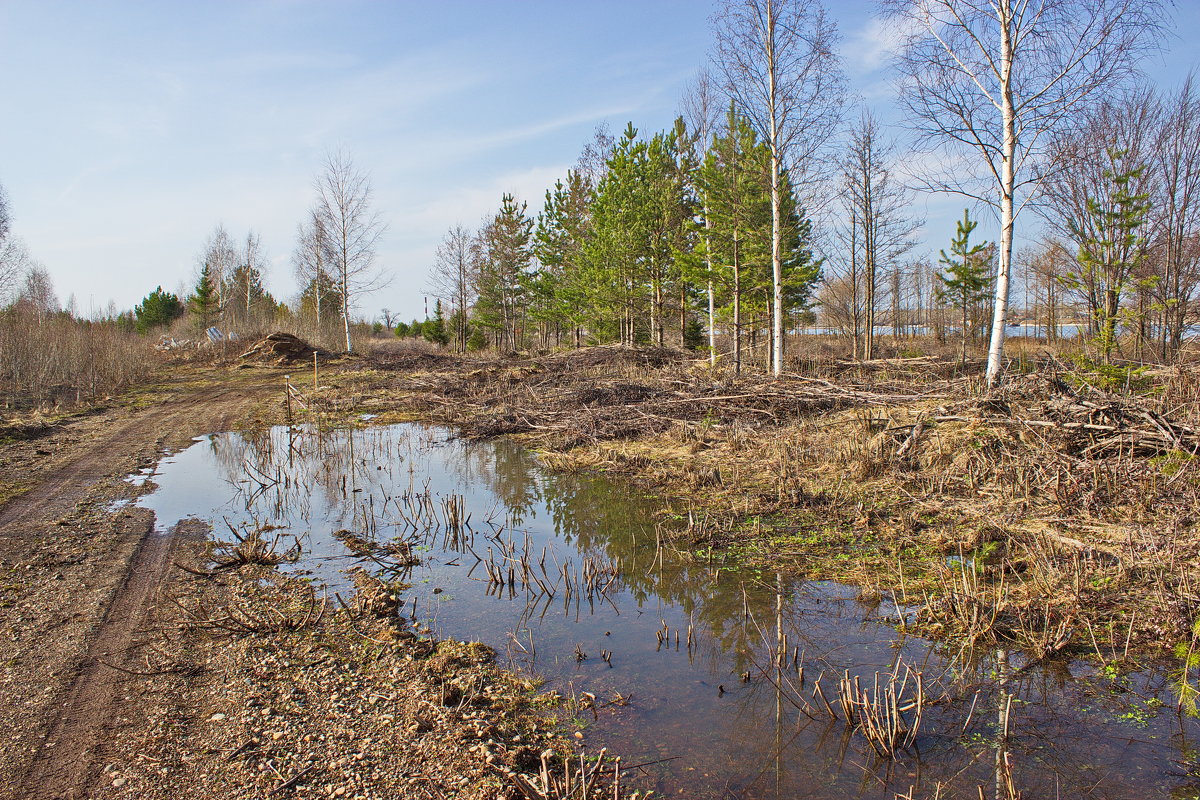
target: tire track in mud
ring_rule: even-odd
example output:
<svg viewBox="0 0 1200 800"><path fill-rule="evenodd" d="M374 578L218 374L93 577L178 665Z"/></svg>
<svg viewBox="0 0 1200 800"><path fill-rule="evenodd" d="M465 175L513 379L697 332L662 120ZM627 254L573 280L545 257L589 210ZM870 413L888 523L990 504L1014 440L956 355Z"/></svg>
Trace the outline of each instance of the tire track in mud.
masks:
<svg viewBox="0 0 1200 800"><path fill-rule="evenodd" d="M230 396L241 393L231 389L219 391L208 397L188 397L174 407L153 409L124 422L120 427L89 447L88 451L72 463L43 480L39 484L0 508L0 537L20 536L33 524L54 519L69 511L91 486L110 475L115 457L146 443L146 436L156 432L173 433L197 427L204 415L204 406L220 407ZM215 415L211 423L216 428L224 427L232 415L225 413Z"/></svg>
<svg viewBox="0 0 1200 800"><path fill-rule="evenodd" d="M78 800L90 796L103 765L98 759L107 736L116 735L126 683L133 677L120 669L139 670L134 661L135 639L160 597L160 589L169 578L173 554L186 523L156 533L153 515L145 511L124 534L126 544L94 569L107 575L107 598L87 615L87 634L68 647L60 641L46 647L48 662L32 670L25 688L29 697L53 683L44 703L30 702L41 723L24 738L38 742L24 757L10 752L8 780L0 780L0 796L37 800ZM130 455L151 449L161 452L162 443L188 433L199 434L228 428L241 403L261 396L261 388L241 386L173 396L168 402L127 418L80 448L78 456L41 479L33 488L0 508L0 554L32 557L47 535L53 536L54 522L75 508L92 486L112 476L115 465L124 463ZM44 615L78 616L76 608L47 609ZM62 602L69 606L72 587L63 587Z"/></svg>
<svg viewBox="0 0 1200 800"><path fill-rule="evenodd" d="M176 529L155 534L151 523L133 556L123 582L106 612L63 701L56 712L46 738L36 754L24 778L20 796L36 800L73 800L87 796L100 766L94 757L111 723L118 718L120 707L118 697L122 683L130 677L122 669L133 669L134 634L141 628L158 596L158 589L167 576L176 542Z"/></svg>

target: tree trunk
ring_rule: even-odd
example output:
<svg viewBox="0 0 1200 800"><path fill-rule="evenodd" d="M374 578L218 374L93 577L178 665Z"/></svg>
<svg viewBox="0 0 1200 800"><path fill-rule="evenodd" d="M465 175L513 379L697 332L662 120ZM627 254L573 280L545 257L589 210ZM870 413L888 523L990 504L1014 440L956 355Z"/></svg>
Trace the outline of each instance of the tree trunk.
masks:
<svg viewBox="0 0 1200 800"><path fill-rule="evenodd" d="M864 253L866 261L866 286L863 360L869 361L874 358L875 309L876 299L876 267L869 234L867 232L869 228L869 223L864 223Z"/></svg>
<svg viewBox="0 0 1200 800"><path fill-rule="evenodd" d="M899 342L901 335L900 295L901 291L901 280L900 269L898 266L893 268L891 289L892 293L891 312L892 319L891 322L894 341Z"/></svg>
<svg viewBox="0 0 1200 800"><path fill-rule="evenodd" d="M781 246L780 191L779 193L780 167L778 158L772 157L772 267L773 289L773 309L771 351L771 371L776 378L782 374L783 347L783 327L782 323L783 301Z"/></svg>
<svg viewBox="0 0 1200 800"><path fill-rule="evenodd" d="M705 263L707 272L709 276L707 287L708 311L708 335L710 368L715 369L717 356L716 347L715 318L715 296L712 275L712 260L709 240L707 232L704 240L705 252ZM705 206L705 232L711 230L711 222L707 208Z"/></svg>
<svg viewBox="0 0 1200 800"><path fill-rule="evenodd" d="M1104 319L1101 337L1103 356L1106 364L1111 362L1111 355L1116 343L1116 335L1117 315L1119 308L1119 294L1114 290L1110 290L1105 293L1104 306Z"/></svg>
<svg viewBox="0 0 1200 800"><path fill-rule="evenodd" d="M771 154L771 200L772 222L771 249L774 317L772 321L771 358L771 371L776 378L782 374L783 346L782 323L783 300L781 250L781 207L780 186L781 172L776 80L778 67L775 49L775 9L773 0L767 0L766 7L767 18L764 39L764 50L767 60L768 90L769 143Z"/></svg>
<svg viewBox="0 0 1200 800"><path fill-rule="evenodd" d="M1015 162L1017 139L1012 83L1013 45L1011 37L1011 0L1000 0L998 6L1000 21L1000 71L1003 136L1000 211L1001 230L998 268L994 293L995 298L986 377L987 387L992 388L999 383L1007 321L1014 228Z"/></svg>
<svg viewBox="0 0 1200 800"><path fill-rule="evenodd" d="M710 353L710 367L715 369L717 356L716 345L715 320L715 304L714 289L712 280L710 279L707 286L708 308L708 337Z"/></svg>
<svg viewBox="0 0 1200 800"><path fill-rule="evenodd" d="M686 349L687 343L686 327L687 327L686 305L687 285L681 282L680 293L680 307L679 311L680 333L680 343L681 349Z"/></svg>
<svg viewBox="0 0 1200 800"><path fill-rule="evenodd" d="M968 340L968 304L964 298L963 307L963 311L961 337L961 365L965 368Z"/></svg>
<svg viewBox="0 0 1200 800"><path fill-rule="evenodd" d="M656 343L660 347L664 345L664 331L665 325L663 309L664 304L662 284L660 280L655 280L653 288L653 302L651 318L651 323L652 343Z"/></svg>
<svg viewBox="0 0 1200 800"><path fill-rule="evenodd" d="M348 285L348 279L349 265L343 260L341 272L341 277L343 326L345 335L346 353L352 352L352 345L350 331L348 301L349 296Z"/></svg>
<svg viewBox="0 0 1200 800"><path fill-rule="evenodd" d="M742 359L741 310L740 255L738 251L738 239L736 229L734 233L733 268L733 312L734 346L734 376L740 375Z"/></svg>

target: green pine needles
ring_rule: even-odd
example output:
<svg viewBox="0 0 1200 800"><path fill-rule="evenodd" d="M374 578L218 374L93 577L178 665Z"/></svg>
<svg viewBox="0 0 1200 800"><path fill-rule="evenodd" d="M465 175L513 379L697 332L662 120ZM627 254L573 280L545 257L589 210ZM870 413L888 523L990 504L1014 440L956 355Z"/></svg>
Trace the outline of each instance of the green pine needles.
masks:
<svg viewBox="0 0 1200 800"><path fill-rule="evenodd" d="M1074 238L1082 242L1077 257L1080 271L1067 274L1065 281L1069 287L1086 292L1096 300L1094 307L1096 344L1106 362L1110 361L1117 342L1117 327L1122 313L1121 302L1126 292L1139 278L1147 249L1147 242L1141 231L1147 221L1151 207L1148 193L1134 191L1145 173L1145 164L1127 164L1128 151L1111 148L1105 152L1110 166L1103 173L1106 184L1100 196L1088 198L1086 219L1074 221L1070 225Z"/></svg>
<svg viewBox="0 0 1200 800"><path fill-rule="evenodd" d="M937 273L941 284L936 290L940 301L949 303L961 312L961 325L962 343L961 360L965 362L968 338L972 338L973 331L972 318L991 291L990 246L987 242L971 245L970 238L978 223L970 219L968 209L964 209L964 217L957 225L956 236L952 239L950 252L941 251L939 262L947 266L945 271Z"/></svg>

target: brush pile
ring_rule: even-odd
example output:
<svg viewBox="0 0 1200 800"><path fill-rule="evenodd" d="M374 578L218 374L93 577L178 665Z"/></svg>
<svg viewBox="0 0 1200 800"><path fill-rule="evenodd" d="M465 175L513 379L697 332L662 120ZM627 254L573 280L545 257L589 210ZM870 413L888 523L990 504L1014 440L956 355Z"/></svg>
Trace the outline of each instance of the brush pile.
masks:
<svg viewBox="0 0 1200 800"><path fill-rule="evenodd" d="M1151 457L1172 452L1184 452L1194 455L1200 450L1200 433L1196 428L1173 419L1148 398L1134 395L1115 395L1084 383L1073 386L1056 374L1036 373L1011 380L995 396L963 402L955 413L940 414L934 418L938 422L967 421L993 425L1024 427L1041 436L1054 439L1057 449L1070 456L1085 457L1122 456Z"/></svg>
<svg viewBox="0 0 1200 800"><path fill-rule="evenodd" d="M923 391L873 378L862 383L836 382L813 376L789 375L778 381L757 375L736 378L709 373L707 360L697 361L694 353L666 348L638 348L601 346L524 360L466 361L406 377L406 387L416 393L410 402L438 421L451 422L473 439L522 433L541 446L564 449L602 441L629 439L662 433L680 422L719 425L737 422L751 426L780 425L814 413L868 404L907 402L931 397Z"/></svg>
<svg viewBox="0 0 1200 800"><path fill-rule="evenodd" d="M320 355L328 355L325 351L315 347L294 335L281 332L273 332L262 338L240 355L239 359L246 360L252 359L285 364L303 360L310 360L314 353Z"/></svg>

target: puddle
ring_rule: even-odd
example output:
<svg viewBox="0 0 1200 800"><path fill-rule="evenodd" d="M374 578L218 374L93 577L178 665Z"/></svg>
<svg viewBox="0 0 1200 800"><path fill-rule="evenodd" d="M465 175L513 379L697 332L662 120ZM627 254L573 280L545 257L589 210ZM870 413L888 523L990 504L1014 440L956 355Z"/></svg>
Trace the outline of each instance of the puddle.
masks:
<svg viewBox="0 0 1200 800"><path fill-rule="evenodd" d="M139 487L144 486L154 473L155 467L145 467L130 475L125 477L124 481L134 487Z"/></svg>
<svg viewBox="0 0 1200 800"><path fill-rule="evenodd" d="M792 580L675 553L658 545L655 523L662 504L599 476L549 474L527 452L510 442L465 443L444 429L405 424L322 434L276 428L254 440L230 433L212 435L163 460L152 473L156 489L135 502L154 511L161 530L188 516L213 521L215 536L229 538L228 527L269 523L304 546L301 560L284 568L312 575L338 591L350 586L345 570L358 564L380 572L391 562L356 557L334 532L347 530L383 542L408 541L422 563L404 576L413 586L406 607L442 636L480 640L496 648L503 664L544 677L547 689L575 698L595 695L598 711L575 711L589 751L605 746L621 754L638 784L667 796L695 798L893 798L915 787L914 797L964 797L1000 797L1007 781L1027 797L1196 797L1200 791L1194 756L1200 724L1175 714L1171 679L1165 671L1141 673L1115 685L1085 664L1048 664L1021 671L1019 656L995 651L964 662L947 657L927 641L902 635L885 621L904 613L889 602L861 602L855 590L835 583ZM877 674L903 673L914 669L897 705L914 698L917 670L926 702L918 734L895 759L881 758L864 737L832 719L813 689L817 677L832 706L846 674L873 693Z"/></svg>

